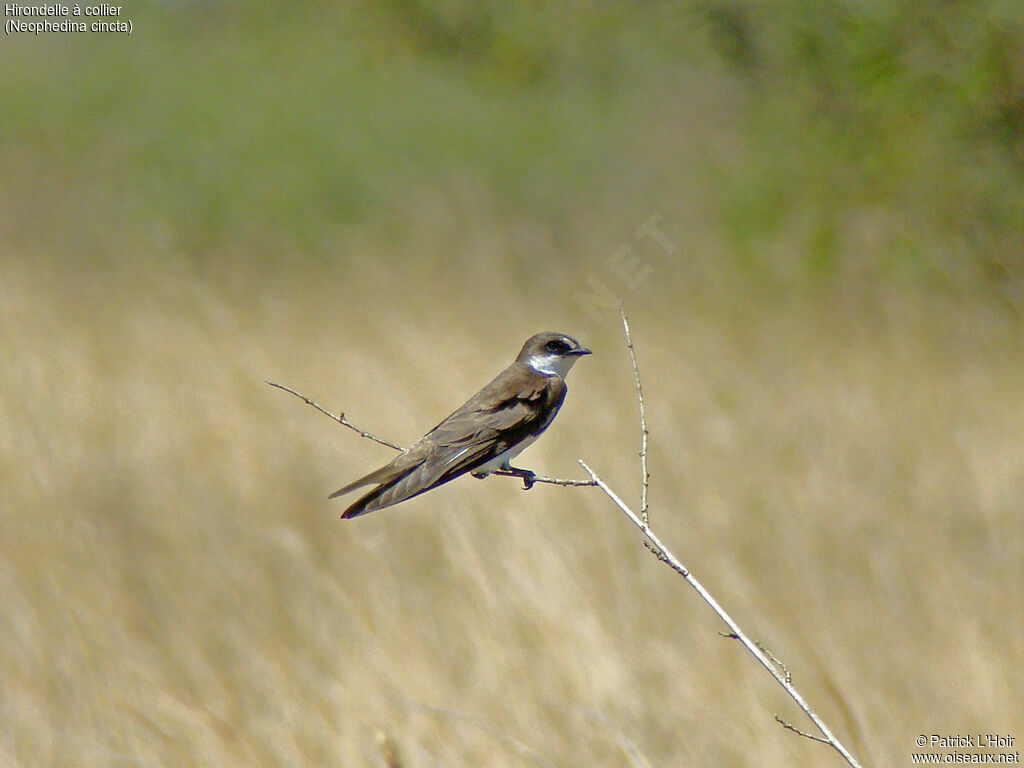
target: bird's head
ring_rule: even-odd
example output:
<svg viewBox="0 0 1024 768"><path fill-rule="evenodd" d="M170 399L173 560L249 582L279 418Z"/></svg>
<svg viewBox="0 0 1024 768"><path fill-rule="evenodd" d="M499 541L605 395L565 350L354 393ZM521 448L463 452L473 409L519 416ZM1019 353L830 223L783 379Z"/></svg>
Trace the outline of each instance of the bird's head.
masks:
<svg viewBox="0 0 1024 768"><path fill-rule="evenodd" d="M591 350L584 347L571 337L558 332L543 332L535 335L526 341L517 358L517 362L525 363L540 373L547 376L555 375L564 378L578 358L584 355L591 354Z"/></svg>

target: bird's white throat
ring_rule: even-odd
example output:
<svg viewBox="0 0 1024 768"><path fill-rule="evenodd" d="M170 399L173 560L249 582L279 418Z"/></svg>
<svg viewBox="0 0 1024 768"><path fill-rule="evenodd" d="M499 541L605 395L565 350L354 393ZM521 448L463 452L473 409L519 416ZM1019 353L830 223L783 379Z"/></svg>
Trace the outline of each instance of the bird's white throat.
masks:
<svg viewBox="0 0 1024 768"><path fill-rule="evenodd" d="M556 375L560 377L565 378L568 372L578 359L578 355L569 355L548 354L544 355L533 355L529 357L528 364L536 371L544 375L549 376Z"/></svg>

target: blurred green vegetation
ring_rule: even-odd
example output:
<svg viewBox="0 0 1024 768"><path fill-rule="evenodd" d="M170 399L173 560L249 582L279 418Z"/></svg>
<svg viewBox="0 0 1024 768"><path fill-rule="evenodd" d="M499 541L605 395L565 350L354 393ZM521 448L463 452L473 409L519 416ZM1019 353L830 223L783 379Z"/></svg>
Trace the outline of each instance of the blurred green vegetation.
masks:
<svg viewBox="0 0 1024 768"><path fill-rule="evenodd" d="M820 4L808 1L658 3L460 3L393 0L381 4L185 3L141 4L126 7L137 28L133 36L15 36L0 49L3 187L12 239L66 255L107 254L111 232L158 230L173 249L201 261L244 244L253 259L334 260L331 244L339 228L364 227L386 239L405 225L417 190L457 186L466 177L484 190L498 219L535 221L560 238L585 216L640 221L652 210L685 209L720 246L725 268L788 280L851 275L844 263L869 263L871 278L896 274L918 281L983 284L1019 299L1024 235L1024 6L1011 0L984 2L861 1ZM858 226L875 233L872 250L848 242Z"/></svg>

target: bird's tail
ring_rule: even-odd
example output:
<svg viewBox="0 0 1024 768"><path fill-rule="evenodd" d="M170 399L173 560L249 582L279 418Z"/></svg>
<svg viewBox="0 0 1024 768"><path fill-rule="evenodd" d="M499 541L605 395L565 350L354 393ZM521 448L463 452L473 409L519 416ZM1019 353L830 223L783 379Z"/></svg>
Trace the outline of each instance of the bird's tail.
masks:
<svg viewBox="0 0 1024 768"><path fill-rule="evenodd" d="M359 479L332 494L329 498L334 498L348 493L357 488L371 484L377 486L362 496L346 509L341 518L346 519L358 516L402 502L447 481L450 477L442 479L438 478L436 471L421 463L405 467L386 466Z"/></svg>
<svg viewBox="0 0 1024 768"><path fill-rule="evenodd" d="M390 505L381 503L381 498L390 485L378 486L362 496L347 508L341 516L342 520L356 517Z"/></svg>

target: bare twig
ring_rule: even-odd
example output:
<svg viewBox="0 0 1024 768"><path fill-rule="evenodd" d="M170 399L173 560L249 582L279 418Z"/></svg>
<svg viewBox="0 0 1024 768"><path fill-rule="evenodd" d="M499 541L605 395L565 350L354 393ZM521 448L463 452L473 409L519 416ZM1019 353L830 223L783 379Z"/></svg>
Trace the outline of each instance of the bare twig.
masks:
<svg viewBox="0 0 1024 768"><path fill-rule="evenodd" d="M264 381L269 385L285 391L297 397L338 423L354 431L363 437L398 451L402 451L401 446L379 437L353 424L346 419L344 413L336 415L325 409L310 398L286 386L266 380ZM581 480L554 478L543 476L535 476L531 478L531 484L537 483L571 487L582 487L597 485L591 480ZM499 469L491 472L492 475L521 478L519 474Z"/></svg>
<svg viewBox="0 0 1024 768"><path fill-rule="evenodd" d="M619 310L632 365L639 409L639 416L641 431L641 448L639 453L642 479L640 510L640 516L645 524L649 524L648 513L648 490L650 477L647 465L647 451L648 431L646 423L642 384L638 368L635 351L631 338L627 315L625 309L624 302L620 302Z"/></svg>
<svg viewBox="0 0 1024 768"><path fill-rule="evenodd" d="M530 484L541 483L570 487L587 487L594 486L597 484L592 480L581 480L554 478L538 475L534 475L530 480ZM522 477L514 472L498 469L490 472L489 474L498 476L509 477Z"/></svg>
<svg viewBox="0 0 1024 768"><path fill-rule="evenodd" d="M774 664L779 667L786 681L792 684L792 676L786 664L779 659L767 648L758 641L757 645Z"/></svg>
<svg viewBox="0 0 1024 768"><path fill-rule="evenodd" d="M833 734L826 724L809 706L786 674L782 673L756 643L751 640L705 588L663 544L647 524L582 460L578 461L595 483L644 535L661 559L684 578L725 623L734 637L761 663L814 723L825 738L821 740L832 746L854 768L860 768L860 764Z"/></svg>
<svg viewBox="0 0 1024 768"><path fill-rule="evenodd" d="M831 745L831 743L826 739L801 730L789 723L785 721L777 715L775 715L775 720L786 729L791 731L801 736L817 742Z"/></svg>
<svg viewBox="0 0 1024 768"><path fill-rule="evenodd" d="M792 682L792 677L787 665L775 656L769 649L759 642L755 641L757 647L761 649L770 660L780 668L787 682ZM720 636L729 639L739 640L739 636L731 632L719 632Z"/></svg>
<svg viewBox="0 0 1024 768"><path fill-rule="evenodd" d="M269 385L281 389L294 395L315 408L322 413L346 427L356 432L363 437L398 451L403 451L402 447L396 444L381 438L367 431L360 428L348 421L343 413L336 415L328 411L309 398L286 386L267 380L264 381Z"/></svg>

